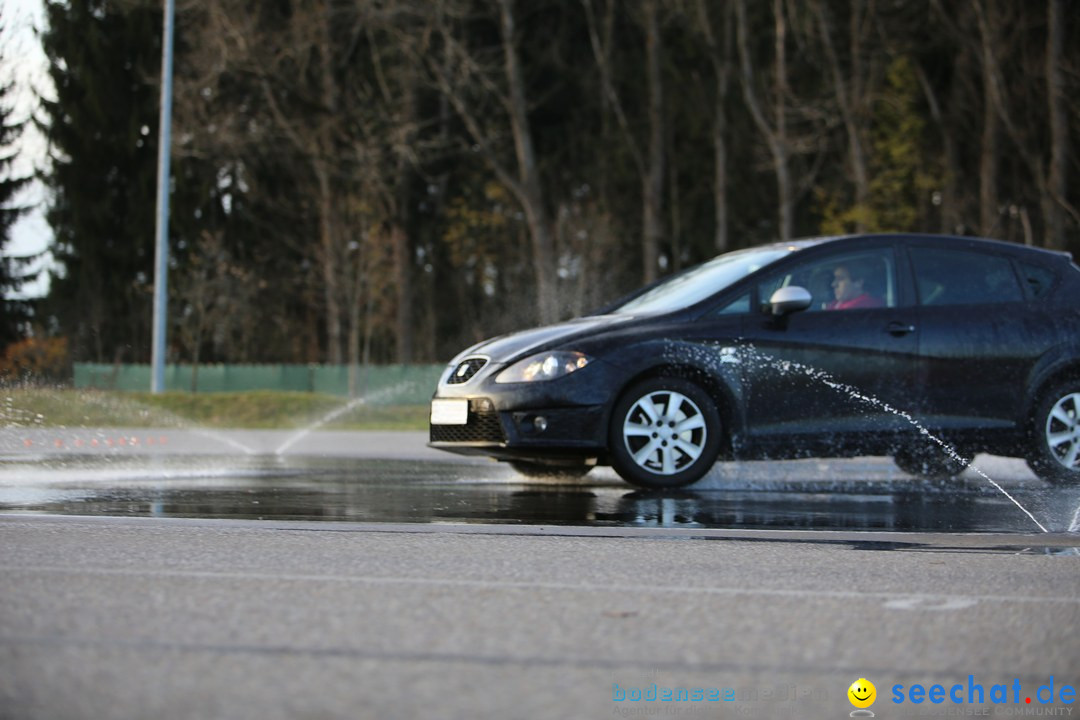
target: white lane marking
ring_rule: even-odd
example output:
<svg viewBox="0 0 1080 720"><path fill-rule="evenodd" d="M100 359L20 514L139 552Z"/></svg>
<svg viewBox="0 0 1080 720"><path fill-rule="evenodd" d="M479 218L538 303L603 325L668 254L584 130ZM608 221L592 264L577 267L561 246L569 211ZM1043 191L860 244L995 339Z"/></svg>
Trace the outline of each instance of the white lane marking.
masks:
<svg viewBox="0 0 1080 720"><path fill-rule="evenodd" d="M965 609L975 606L981 598L973 597L945 597L913 596L894 599L884 603L884 607L895 610L914 611L922 610L935 611L948 611Z"/></svg>

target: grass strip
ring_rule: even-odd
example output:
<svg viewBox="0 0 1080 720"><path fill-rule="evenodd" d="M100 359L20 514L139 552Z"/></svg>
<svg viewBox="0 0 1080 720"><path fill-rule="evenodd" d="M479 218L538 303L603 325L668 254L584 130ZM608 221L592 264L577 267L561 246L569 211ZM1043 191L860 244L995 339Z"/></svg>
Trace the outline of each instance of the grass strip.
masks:
<svg viewBox="0 0 1080 720"><path fill-rule="evenodd" d="M427 428L428 409L426 405L380 405L323 394L269 391L192 394L181 392L153 393L54 388L9 388L0 390L0 427L190 427L268 429L298 429L315 425L327 429L370 430L423 430Z"/></svg>

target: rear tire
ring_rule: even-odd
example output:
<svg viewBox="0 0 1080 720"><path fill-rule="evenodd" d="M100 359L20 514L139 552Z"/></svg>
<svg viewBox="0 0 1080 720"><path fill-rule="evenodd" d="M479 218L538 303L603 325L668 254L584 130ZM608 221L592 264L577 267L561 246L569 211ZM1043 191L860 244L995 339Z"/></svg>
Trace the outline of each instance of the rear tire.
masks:
<svg viewBox="0 0 1080 720"><path fill-rule="evenodd" d="M1074 380L1057 385L1043 395L1037 404L1032 420L1032 447L1027 460L1029 466L1041 479L1054 484L1080 484L1080 381Z"/></svg>
<svg viewBox="0 0 1080 720"><path fill-rule="evenodd" d="M623 479L636 486L651 489L677 488L692 484L705 475L714 465L721 449L722 426L718 410L711 396L695 383L681 378L660 377L644 380L631 387L618 401L612 414L609 439L612 466Z"/></svg>
<svg viewBox="0 0 1080 720"><path fill-rule="evenodd" d="M929 479L946 479L958 476L965 470L974 458L962 453L960 460L947 453L943 447L928 447L906 448L898 450L894 456L894 463L905 473L918 477Z"/></svg>

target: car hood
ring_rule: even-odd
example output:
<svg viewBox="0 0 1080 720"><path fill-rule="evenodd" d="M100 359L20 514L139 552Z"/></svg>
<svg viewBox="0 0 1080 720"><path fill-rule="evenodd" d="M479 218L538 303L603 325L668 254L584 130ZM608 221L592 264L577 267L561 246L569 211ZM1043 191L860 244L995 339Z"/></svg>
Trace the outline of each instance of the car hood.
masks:
<svg viewBox="0 0 1080 720"><path fill-rule="evenodd" d="M635 317L628 315L600 315L580 318L558 324L531 329L493 338L471 348L458 359L473 355L484 355L496 363L508 362L520 357L571 341L576 338L590 336L598 332L622 326L633 321Z"/></svg>

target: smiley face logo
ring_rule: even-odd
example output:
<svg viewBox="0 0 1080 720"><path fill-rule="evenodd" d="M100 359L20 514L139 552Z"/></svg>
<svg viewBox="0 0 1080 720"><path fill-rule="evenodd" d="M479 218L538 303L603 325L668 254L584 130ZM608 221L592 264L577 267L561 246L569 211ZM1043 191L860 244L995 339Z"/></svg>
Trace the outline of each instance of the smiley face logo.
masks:
<svg viewBox="0 0 1080 720"><path fill-rule="evenodd" d="M876 699L876 688L871 682L864 678L861 678L851 684L848 690L848 697L853 706L857 708L864 709L870 707Z"/></svg>

